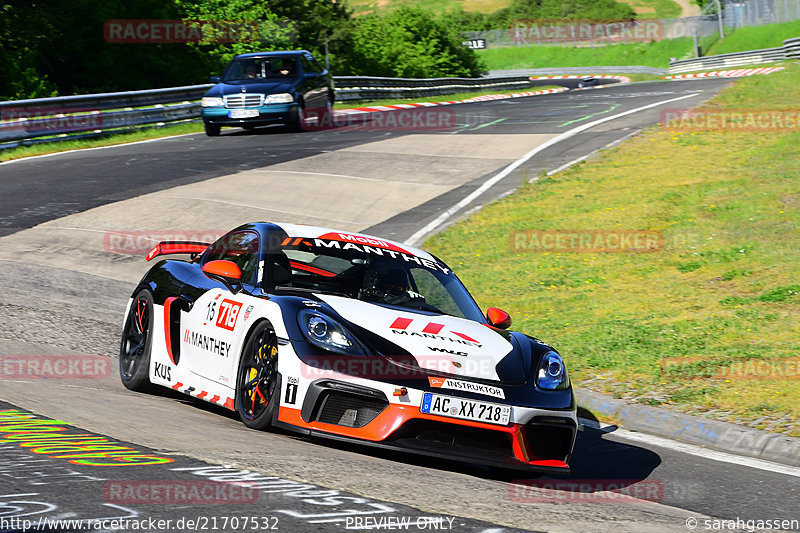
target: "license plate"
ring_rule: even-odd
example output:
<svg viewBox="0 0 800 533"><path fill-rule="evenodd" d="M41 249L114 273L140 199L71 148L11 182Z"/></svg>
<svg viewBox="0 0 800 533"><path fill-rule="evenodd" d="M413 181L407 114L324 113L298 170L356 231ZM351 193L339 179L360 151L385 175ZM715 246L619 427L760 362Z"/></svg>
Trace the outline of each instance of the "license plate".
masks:
<svg viewBox="0 0 800 533"><path fill-rule="evenodd" d="M251 118L259 116L259 111L256 109L235 109L229 111L229 118L239 119L244 118Z"/></svg>
<svg viewBox="0 0 800 533"><path fill-rule="evenodd" d="M511 407L502 405L429 393L424 393L423 400L419 410L424 413L491 424L506 425L510 422Z"/></svg>

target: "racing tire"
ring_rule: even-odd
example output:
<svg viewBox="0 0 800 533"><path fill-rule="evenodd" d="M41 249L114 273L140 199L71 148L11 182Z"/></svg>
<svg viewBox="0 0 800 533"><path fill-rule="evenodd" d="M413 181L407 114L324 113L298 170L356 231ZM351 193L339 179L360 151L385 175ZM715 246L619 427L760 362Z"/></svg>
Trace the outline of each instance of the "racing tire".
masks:
<svg viewBox="0 0 800 533"><path fill-rule="evenodd" d="M237 374L235 407L243 424L249 428L261 430L269 428L280 399L280 380L278 372L278 339L273 327L268 321L263 321L253 329L242 351Z"/></svg>
<svg viewBox="0 0 800 533"><path fill-rule="evenodd" d="M147 289L140 289L133 298L123 330L120 349L119 361L120 377L123 384L127 389L134 391L145 391L150 387L149 372L150 356L152 351L154 314L152 293Z"/></svg>
<svg viewBox="0 0 800 533"><path fill-rule="evenodd" d="M204 125L204 129L207 136L211 137L215 137L220 135L221 127L218 125L216 125L205 122Z"/></svg>
<svg viewBox="0 0 800 533"><path fill-rule="evenodd" d="M299 102L296 108L296 111L291 120L288 124L289 128L294 132L303 132L307 130L307 118L306 113L305 106L303 102Z"/></svg>
<svg viewBox="0 0 800 533"><path fill-rule="evenodd" d="M336 126L335 121L335 117L333 105L333 101L329 98L326 102L326 105L321 114L318 120L318 129L323 130L333 129Z"/></svg>

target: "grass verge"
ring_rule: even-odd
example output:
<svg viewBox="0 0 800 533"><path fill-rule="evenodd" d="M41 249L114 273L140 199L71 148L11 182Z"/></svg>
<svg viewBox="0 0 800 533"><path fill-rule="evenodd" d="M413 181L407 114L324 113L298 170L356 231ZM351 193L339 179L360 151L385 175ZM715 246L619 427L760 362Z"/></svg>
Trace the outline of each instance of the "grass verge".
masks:
<svg viewBox="0 0 800 533"><path fill-rule="evenodd" d="M575 384L636 402L657 405L800 437L800 250L797 245L800 217L800 138L796 126L786 131L732 131L678 132L655 126L593 160L532 183L524 183L516 193L493 204L428 241L427 248L453 265L483 307L500 304L514 316L515 327L553 343L566 357ZM658 231L663 237L663 250L652 252L536 252L511 248L514 230L596 230ZM800 95L800 66L797 62L778 74L741 79L711 101L715 110L768 109L796 110Z"/></svg>
<svg viewBox="0 0 800 533"><path fill-rule="evenodd" d="M184 134L203 132L203 124L199 123L190 123L139 130L127 133L111 134L105 137L68 140L0 150L0 162L27 157L80 149L108 146Z"/></svg>

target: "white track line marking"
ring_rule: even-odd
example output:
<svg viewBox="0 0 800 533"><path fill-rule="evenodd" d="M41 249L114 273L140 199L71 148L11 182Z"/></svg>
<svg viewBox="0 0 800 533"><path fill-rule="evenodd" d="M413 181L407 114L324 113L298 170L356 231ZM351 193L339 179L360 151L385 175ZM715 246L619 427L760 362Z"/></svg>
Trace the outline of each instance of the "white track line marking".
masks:
<svg viewBox="0 0 800 533"><path fill-rule="evenodd" d="M416 186L425 186L444 187L439 185L432 185L428 183L381 179L337 174L316 172L288 170L262 168L257 169L252 169L253 172L262 172L285 173L314 175L319 176L326 176L338 178L367 181L398 184Z"/></svg>
<svg viewBox="0 0 800 533"><path fill-rule="evenodd" d="M405 241L406 245L415 246L425 236L435 230L461 209L468 205L482 194L507 176L538 153L556 144L588 129L603 123L679 100L697 96L700 92L690 94L657 102L636 108L611 116L602 118L567 131L538 146L485 182L477 189L447 210L434 220L422 228Z"/></svg>
<svg viewBox="0 0 800 533"><path fill-rule="evenodd" d="M324 220L332 220L336 222L358 225L364 225L364 222L358 222L354 221L315 216L307 213L300 213L276 209L262 206L258 206L209 198L187 196L169 195L164 195L159 197L193 200L207 202L219 203L232 206L243 207L295 216L304 216Z"/></svg>
<svg viewBox="0 0 800 533"><path fill-rule="evenodd" d="M618 428L612 431L604 431L610 435L615 435L624 440L663 448L716 461L728 463L796 477L800 477L800 468L768 461L761 459L724 452L676 441L662 437L624 429ZM617 426L600 425L601 431ZM592 421L586 421L587 427L593 425Z"/></svg>
<svg viewBox="0 0 800 533"><path fill-rule="evenodd" d="M36 159L57 156L77 152L83 152L106 149L113 148L117 148L123 146L154 142L186 136L203 134L203 132L192 133L182 134L143 140L139 141L127 142L97 147L81 148L33 156L28 156L3 162L0 162L0 166L23 161L28 161Z"/></svg>
<svg viewBox="0 0 800 533"><path fill-rule="evenodd" d="M388 181L383 179L363 177L327 173L303 171L272 169L267 169L262 168L258 169L252 169L252 171L257 172L289 173L296 174L304 174L321 176L325 176L357 180L381 182Z"/></svg>

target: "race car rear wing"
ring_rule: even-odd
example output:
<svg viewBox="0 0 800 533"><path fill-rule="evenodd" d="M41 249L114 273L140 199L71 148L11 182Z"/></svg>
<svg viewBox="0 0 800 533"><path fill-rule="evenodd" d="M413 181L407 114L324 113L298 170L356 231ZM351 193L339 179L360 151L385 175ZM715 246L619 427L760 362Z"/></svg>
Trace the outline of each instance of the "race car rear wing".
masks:
<svg viewBox="0 0 800 533"><path fill-rule="evenodd" d="M177 254L190 254L193 260L199 254L206 250L210 244L206 243L190 241L164 241L157 244L146 256L146 260L149 261L160 255Z"/></svg>

